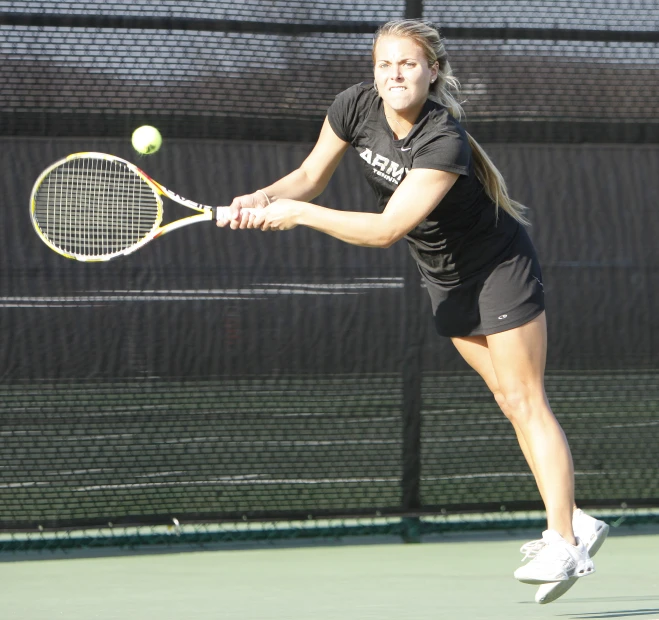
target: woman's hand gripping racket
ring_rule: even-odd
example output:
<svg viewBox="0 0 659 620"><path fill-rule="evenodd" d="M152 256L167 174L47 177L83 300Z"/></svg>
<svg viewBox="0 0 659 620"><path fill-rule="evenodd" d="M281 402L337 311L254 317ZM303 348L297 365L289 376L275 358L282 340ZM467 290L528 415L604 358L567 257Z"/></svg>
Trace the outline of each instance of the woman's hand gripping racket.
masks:
<svg viewBox="0 0 659 620"><path fill-rule="evenodd" d="M105 261L134 252L150 241L168 232L197 222L229 218L229 207L213 207L199 204L178 195L158 183L130 162L108 154L86 152L73 154L53 164L40 175L32 190L30 205L31 219L37 233L50 248L65 257L81 261ZM199 213L162 226L163 206L162 195Z"/></svg>

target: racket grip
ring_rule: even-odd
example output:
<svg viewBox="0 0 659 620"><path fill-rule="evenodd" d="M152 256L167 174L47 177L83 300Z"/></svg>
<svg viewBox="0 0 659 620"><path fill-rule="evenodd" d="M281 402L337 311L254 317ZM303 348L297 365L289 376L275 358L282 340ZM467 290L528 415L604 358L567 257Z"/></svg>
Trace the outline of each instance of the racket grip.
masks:
<svg viewBox="0 0 659 620"><path fill-rule="evenodd" d="M226 206L221 206L216 208L216 219L220 219L220 217L230 217L230 207ZM256 213L259 209L248 208L244 208L240 210L249 214Z"/></svg>

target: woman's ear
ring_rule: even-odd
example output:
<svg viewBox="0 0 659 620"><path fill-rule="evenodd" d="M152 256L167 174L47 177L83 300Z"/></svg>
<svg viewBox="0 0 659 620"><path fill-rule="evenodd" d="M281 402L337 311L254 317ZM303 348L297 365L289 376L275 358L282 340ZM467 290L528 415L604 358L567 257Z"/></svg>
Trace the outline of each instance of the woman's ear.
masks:
<svg viewBox="0 0 659 620"><path fill-rule="evenodd" d="M430 81L432 85L437 79L439 74L439 68L438 63L435 63L431 68L431 77Z"/></svg>

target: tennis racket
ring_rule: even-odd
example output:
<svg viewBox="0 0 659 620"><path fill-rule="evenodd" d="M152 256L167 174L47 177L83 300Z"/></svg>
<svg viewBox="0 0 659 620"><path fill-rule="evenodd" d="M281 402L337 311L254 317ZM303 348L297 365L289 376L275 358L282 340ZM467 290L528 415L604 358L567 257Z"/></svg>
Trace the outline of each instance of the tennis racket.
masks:
<svg viewBox="0 0 659 620"><path fill-rule="evenodd" d="M65 257L81 261L105 261L134 252L150 241L171 231L194 223L213 220L221 215L228 215L229 207L214 207L203 205L182 197L162 186L133 164L115 156L101 153L85 152L70 155L46 168L35 183L31 195L30 208L32 223L38 235L51 249ZM162 226L163 204L161 196L166 197L198 213Z"/></svg>

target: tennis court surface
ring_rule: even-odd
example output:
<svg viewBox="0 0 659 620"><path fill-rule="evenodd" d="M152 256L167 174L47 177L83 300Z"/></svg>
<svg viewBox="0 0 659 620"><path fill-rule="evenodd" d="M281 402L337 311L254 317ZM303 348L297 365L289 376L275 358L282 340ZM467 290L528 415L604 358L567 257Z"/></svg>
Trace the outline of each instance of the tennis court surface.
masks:
<svg viewBox="0 0 659 620"><path fill-rule="evenodd" d="M614 531L596 558L597 573L579 581L563 598L542 607L533 602L535 587L518 583L512 576L519 557L520 536L430 537L421 544L402 544L391 539L348 540L344 543L285 547L273 544L260 548L248 545L220 550L165 549L166 553L91 556L94 552L50 552L3 554L0 558L0 579L3 585L2 616L8 620L97 619L173 620L177 619L280 620L399 620L404 617L419 620L538 620L546 618L566 620L625 618L659 619L659 529L621 527Z"/></svg>

